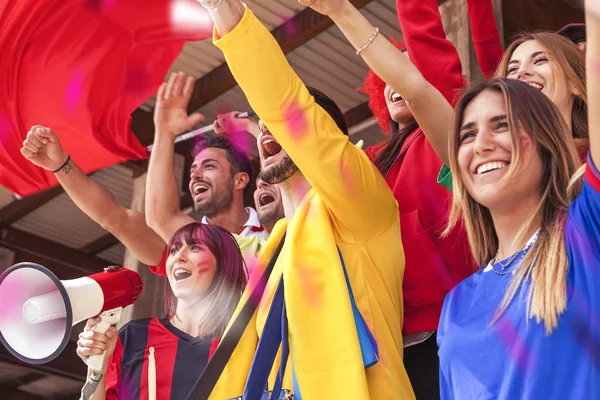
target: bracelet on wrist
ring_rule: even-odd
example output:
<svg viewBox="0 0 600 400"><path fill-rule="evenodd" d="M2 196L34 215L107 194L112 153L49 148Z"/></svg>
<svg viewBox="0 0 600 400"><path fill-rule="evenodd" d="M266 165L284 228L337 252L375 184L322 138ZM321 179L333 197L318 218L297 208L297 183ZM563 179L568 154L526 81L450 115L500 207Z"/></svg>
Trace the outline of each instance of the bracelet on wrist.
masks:
<svg viewBox="0 0 600 400"><path fill-rule="evenodd" d="M216 10L223 0L219 0L214 4L207 4L206 0L197 0L203 7L209 10L213 10L212 11Z"/></svg>
<svg viewBox="0 0 600 400"><path fill-rule="evenodd" d="M69 161L71 160L70 155L68 155L67 160L57 169L52 171L52 173L56 173L59 172L68 165Z"/></svg>
<svg viewBox="0 0 600 400"><path fill-rule="evenodd" d="M375 39L378 36L379 32L379 28L375 27L374 33L373 34L370 38L367 43L360 48L356 50L356 54L359 55L366 49L370 46L370 45Z"/></svg>

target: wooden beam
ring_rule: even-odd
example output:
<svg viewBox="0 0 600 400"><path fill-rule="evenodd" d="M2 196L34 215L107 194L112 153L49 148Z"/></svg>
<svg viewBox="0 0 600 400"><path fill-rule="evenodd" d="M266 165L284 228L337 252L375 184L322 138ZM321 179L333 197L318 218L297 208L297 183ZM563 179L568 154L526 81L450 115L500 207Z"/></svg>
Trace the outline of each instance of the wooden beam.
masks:
<svg viewBox="0 0 600 400"><path fill-rule="evenodd" d="M295 15L291 19L273 29L271 32L285 54L289 53L314 38L319 34L334 25L333 21L327 16L318 13L310 8L307 7ZM190 102L188 109L192 111L197 109L231 89L237 85L226 63L223 63L196 81L194 93ZM351 0L352 4L359 9L371 2L371 0ZM290 26L296 29L289 29Z"/></svg>
<svg viewBox="0 0 600 400"><path fill-rule="evenodd" d="M541 29L545 29L555 31L569 23L580 22L584 22L584 14L582 9L568 1L562 0L502 0L502 10L504 29L504 34L507 45L511 42L511 38L517 33L523 31L535 31Z"/></svg>
<svg viewBox="0 0 600 400"><path fill-rule="evenodd" d="M365 102L358 105L347 111L344 115L348 124L349 128L373 116L373 114L367 102Z"/></svg>
<svg viewBox="0 0 600 400"><path fill-rule="evenodd" d="M0 361L18 365L26 366L31 370L40 373L53 375L78 380L83 382L87 374L87 368L81 359L77 356L76 351L77 345L75 342L69 341L63 351L58 357L46 364L28 364L14 357L4 346L0 346Z"/></svg>
<svg viewBox="0 0 600 400"><path fill-rule="evenodd" d="M11 227L0 227L0 245L12 249L40 257L62 265L69 269L79 277L85 275L100 272L107 266L112 264L108 261L88 255L81 251L34 235Z"/></svg>
<svg viewBox="0 0 600 400"><path fill-rule="evenodd" d="M61 194L63 190L61 186L57 186L44 191L10 203L0 210L0 225L10 225L17 221Z"/></svg>
<svg viewBox="0 0 600 400"><path fill-rule="evenodd" d="M14 388L32 383L40 379L45 377L47 375L37 372L32 372L25 375L17 377L11 380L10 383L6 383L7 386Z"/></svg>
<svg viewBox="0 0 600 400"><path fill-rule="evenodd" d="M274 28L271 32L285 54L289 53L310 40L333 25L333 21L328 17L318 13L307 7L282 24ZM189 112L194 111L238 85L233 77L226 62L224 62L197 80L192 98L188 107ZM154 126L152 113L138 109L132 113L131 128L143 146L151 143L153 139ZM373 0L351 0L352 5L360 9ZM289 29L290 25L296 29Z"/></svg>
<svg viewBox="0 0 600 400"><path fill-rule="evenodd" d="M0 393L2 394L2 398L6 399L15 400L43 400L48 398L46 397L41 397L37 395L19 390L16 388L4 385L0 385Z"/></svg>
<svg viewBox="0 0 600 400"><path fill-rule="evenodd" d="M87 244L79 249L81 251L86 254L95 255L116 245L120 243L118 239L113 235L111 233L107 233L107 234Z"/></svg>

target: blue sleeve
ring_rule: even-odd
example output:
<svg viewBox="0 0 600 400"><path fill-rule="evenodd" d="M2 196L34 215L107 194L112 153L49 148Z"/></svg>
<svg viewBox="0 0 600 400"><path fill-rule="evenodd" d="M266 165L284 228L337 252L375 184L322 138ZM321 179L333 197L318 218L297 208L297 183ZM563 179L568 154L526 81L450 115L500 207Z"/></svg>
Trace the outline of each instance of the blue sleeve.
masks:
<svg viewBox="0 0 600 400"><path fill-rule="evenodd" d="M600 302L600 173L589 156L588 158L583 187L580 193L570 207L565 230L565 236L569 266L568 279L570 292L570 299L574 295L581 299L586 298L594 309Z"/></svg>
<svg viewBox="0 0 600 400"><path fill-rule="evenodd" d="M569 210L569 214L567 224L568 229L576 229L580 233L575 237L569 238L576 241L583 240L588 244L594 246L596 250L600 244L600 173L589 155L588 160L584 175L584 181L582 190L572 204ZM583 233L587 237L580 237Z"/></svg>

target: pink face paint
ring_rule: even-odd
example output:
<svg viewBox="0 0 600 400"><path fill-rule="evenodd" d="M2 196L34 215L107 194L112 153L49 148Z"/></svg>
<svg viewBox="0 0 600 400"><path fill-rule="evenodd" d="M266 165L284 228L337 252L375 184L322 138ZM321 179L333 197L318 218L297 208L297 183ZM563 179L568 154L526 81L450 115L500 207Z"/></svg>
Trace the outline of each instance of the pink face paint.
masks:
<svg viewBox="0 0 600 400"><path fill-rule="evenodd" d="M73 72L66 92L65 106L66 110L69 114L73 113L77 107L82 95L83 91L84 79L84 75L80 69L76 68Z"/></svg>
<svg viewBox="0 0 600 400"><path fill-rule="evenodd" d="M308 128L309 124L304 111L300 105L297 101L294 100L284 108L283 112L283 116L286 122L287 128L291 135L292 139L299 140L306 132Z"/></svg>

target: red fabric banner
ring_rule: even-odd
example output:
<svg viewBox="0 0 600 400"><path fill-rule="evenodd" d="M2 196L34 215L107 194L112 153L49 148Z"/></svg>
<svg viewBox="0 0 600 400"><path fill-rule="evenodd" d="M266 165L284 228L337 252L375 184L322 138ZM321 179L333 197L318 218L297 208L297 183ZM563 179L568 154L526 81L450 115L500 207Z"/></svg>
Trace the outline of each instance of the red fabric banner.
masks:
<svg viewBox="0 0 600 400"><path fill-rule="evenodd" d="M127 160L144 158L149 156L130 129L131 113L154 94L186 41L204 39L212 35L212 22L201 5L192 0L0 0L0 185L24 197L58 184L53 174L34 166L20 154L20 148L31 125L44 125L50 127L60 136L62 145L76 163L87 173Z"/></svg>

